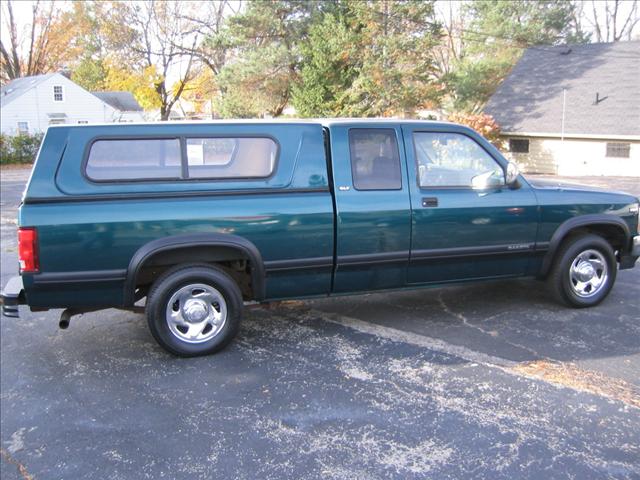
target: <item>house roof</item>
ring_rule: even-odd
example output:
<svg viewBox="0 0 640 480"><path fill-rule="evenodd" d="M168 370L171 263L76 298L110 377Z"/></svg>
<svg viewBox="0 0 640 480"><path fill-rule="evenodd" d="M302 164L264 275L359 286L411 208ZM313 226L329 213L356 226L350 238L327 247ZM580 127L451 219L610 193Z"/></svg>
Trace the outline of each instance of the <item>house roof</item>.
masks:
<svg viewBox="0 0 640 480"><path fill-rule="evenodd" d="M484 112L492 115L505 133L557 134L605 136L640 135L640 41L529 48L488 102ZM564 105L564 131L563 126L563 101Z"/></svg>
<svg viewBox="0 0 640 480"><path fill-rule="evenodd" d="M132 93L124 91L104 91L100 92L91 92L101 100L119 111L143 111L142 107L138 103Z"/></svg>
<svg viewBox="0 0 640 480"><path fill-rule="evenodd" d="M42 82L57 74L57 73L23 77L15 79L0 88L0 102L1 106L4 106L15 99L19 97L32 88L33 88Z"/></svg>
<svg viewBox="0 0 640 480"><path fill-rule="evenodd" d="M10 102L20 97L28 91L51 77L60 74L58 73L47 74L24 77L15 79L0 88L0 98L1 106L3 107ZM118 91L109 91L107 92L92 92L92 94L105 103L120 111L141 111L143 110L130 92Z"/></svg>

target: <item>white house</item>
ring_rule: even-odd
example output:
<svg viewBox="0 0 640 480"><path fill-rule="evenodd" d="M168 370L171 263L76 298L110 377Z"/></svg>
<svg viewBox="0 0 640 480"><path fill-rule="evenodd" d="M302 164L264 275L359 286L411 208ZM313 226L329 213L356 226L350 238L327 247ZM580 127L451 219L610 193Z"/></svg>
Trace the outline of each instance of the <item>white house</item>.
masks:
<svg viewBox="0 0 640 480"><path fill-rule="evenodd" d="M136 106L128 105L128 109L134 108L137 118L133 118L132 111L123 112L109 103L81 87L60 73L17 78L0 89L0 129L3 134L33 133L45 131L49 125L62 124L79 124L142 120L142 108L133 100Z"/></svg>
<svg viewBox="0 0 640 480"><path fill-rule="evenodd" d="M116 122L137 122L145 120L143 110L136 100L132 93L124 91L102 91L98 92L91 92L97 97L104 102L112 107L118 112L113 121Z"/></svg>
<svg viewBox="0 0 640 480"><path fill-rule="evenodd" d="M640 176L640 41L550 47L540 46L528 49L509 75L493 95L485 109L498 123L509 146L508 156L519 164L524 171L535 173L574 175Z"/></svg>

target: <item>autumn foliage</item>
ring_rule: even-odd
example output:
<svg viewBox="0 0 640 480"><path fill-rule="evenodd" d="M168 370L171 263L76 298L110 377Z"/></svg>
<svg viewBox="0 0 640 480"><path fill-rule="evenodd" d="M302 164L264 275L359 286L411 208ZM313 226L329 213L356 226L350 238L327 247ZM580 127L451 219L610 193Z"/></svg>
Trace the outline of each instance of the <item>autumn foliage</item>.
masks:
<svg viewBox="0 0 640 480"><path fill-rule="evenodd" d="M476 114L457 112L449 115L447 119L451 122L465 125L473 129L489 140L492 144L498 148L501 148L500 127L491 115L485 114Z"/></svg>
<svg viewBox="0 0 640 480"><path fill-rule="evenodd" d="M580 26L587 21L582 3L576 0L463 0L446 15L436 5L447 8L447 2L394 0L334 0L330 1L274 0L168 0L89 0L66 2L47 0L0 0L0 11L3 34L0 43L0 83L4 84L16 78L63 70L88 91L129 90L146 110L158 109L162 119L168 119L173 108L182 109L183 113L221 117L278 117L292 106L300 117L410 117L425 109L479 113L526 48L588 42L591 35ZM596 41L616 41L634 38L640 25L637 19L637 1L606 0L604 18L594 18ZM499 130L491 117L463 114L451 119L471 126L496 142ZM18 5L23 8L30 3L32 15L19 25Z"/></svg>

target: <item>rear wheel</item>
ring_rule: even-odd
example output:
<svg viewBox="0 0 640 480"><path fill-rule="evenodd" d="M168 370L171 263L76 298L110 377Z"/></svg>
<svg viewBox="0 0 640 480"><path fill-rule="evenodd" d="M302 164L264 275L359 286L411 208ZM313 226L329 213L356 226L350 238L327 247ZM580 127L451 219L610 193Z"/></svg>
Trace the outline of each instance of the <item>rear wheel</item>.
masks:
<svg viewBox="0 0 640 480"><path fill-rule="evenodd" d="M556 260L548 280L549 287L556 298L561 302L577 308L588 307L596 305L606 298L614 284L617 272L617 265L614 252L610 244L600 236L588 234L567 240L561 247L556 256Z"/></svg>
<svg viewBox="0 0 640 480"><path fill-rule="evenodd" d="M241 293L235 281L223 270L206 265L187 265L174 268L164 273L153 285L148 296L146 311L149 328L156 341L166 350L175 355L189 357L215 353L225 347L235 336L238 332L243 306Z"/></svg>

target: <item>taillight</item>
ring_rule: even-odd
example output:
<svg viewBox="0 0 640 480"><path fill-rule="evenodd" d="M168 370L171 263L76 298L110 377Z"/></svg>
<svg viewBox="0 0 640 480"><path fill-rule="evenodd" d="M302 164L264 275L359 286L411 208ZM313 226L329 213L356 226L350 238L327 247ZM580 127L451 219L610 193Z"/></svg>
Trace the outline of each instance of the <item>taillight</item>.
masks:
<svg viewBox="0 0 640 480"><path fill-rule="evenodd" d="M21 228L18 229L18 253L19 257L20 273L34 273L39 271L37 231L35 228Z"/></svg>

